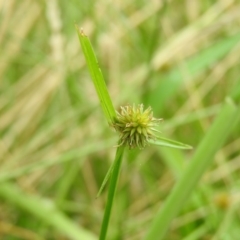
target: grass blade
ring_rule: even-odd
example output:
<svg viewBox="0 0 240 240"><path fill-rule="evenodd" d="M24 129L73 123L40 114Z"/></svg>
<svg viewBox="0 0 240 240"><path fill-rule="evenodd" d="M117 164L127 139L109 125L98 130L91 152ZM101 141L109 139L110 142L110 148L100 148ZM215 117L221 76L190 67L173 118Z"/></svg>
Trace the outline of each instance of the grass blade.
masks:
<svg viewBox="0 0 240 240"><path fill-rule="evenodd" d="M101 231L100 235L99 240L105 240L106 238L108 226L112 208L114 197L116 191L116 187L120 170L122 159L124 151L124 146L119 146L121 147L118 147L113 165L114 166L112 172L110 180L110 183L108 195L107 202L106 206L102 223Z"/></svg>
<svg viewBox="0 0 240 240"><path fill-rule="evenodd" d="M89 69L97 94L99 98L102 109L107 120L110 125L114 120L116 116L115 110L108 92L104 79L96 57L91 44L88 38L84 33L82 29L81 31L76 25L76 30L77 30L82 49Z"/></svg>
<svg viewBox="0 0 240 240"><path fill-rule="evenodd" d="M0 183L1 183L8 180L14 179L23 175L40 170L41 169L45 169L58 164L66 162L71 161L76 158L77 158L81 159L79 163L83 163L81 162L84 161L84 156L88 155L89 154L112 146L112 142L116 139L114 138L111 139L107 141L103 141L100 143L96 142L90 144L82 145L81 149L77 148L78 149L73 149L64 153L63 152L60 156L53 158L47 158L36 162L30 163L25 166L20 167L11 171L5 172L2 171L0 177Z"/></svg>
<svg viewBox="0 0 240 240"><path fill-rule="evenodd" d="M200 178L206 170L211 164L213 160L214 155L221 146L226 139L234 125L235 125L240 116L240 109L236 107L230 99L224 105L221 111L198 148L189 165L180 179L176 184L174 188L162 208L156 216L148 231L146 236L143 240L160 240L164 238L164 236L168 229L172 220L178 213L187 201L190 197L192 192L195 188Z"/></svg>
<svg viewBox="0 0 240 240"><path fill-rule="evenodd" d="M239 43L240 37L240 33L236 33L238 34L223 39L213 44L209 48L204 49L200 52L194 56L189 58L186 62L186 68L190 76L195 76L201 73L207 69L215 62L222 58L232 50L234 46ZM186 79L184 78L182 73L180 69L176 68L167 73L160 76L157 74L156 79L151 80L158 82L154 89L149 96L148 103L154 109L163 109L167 102L171 99L181 86ZM159 77L163 79L162 81L157 81Z"/></svg>
<svg viewBox="0 0 240 240"><path fill-rule="evenodd" d="M116 164L115 160L110 167L103 181L99 190L97 194L97 198L96 196L97 199L100 195L102 191L110 177L115 166L115 162Z"/></svg>
<svg viewBox="0 0 240 240"><path fill-rule="evenodd" d="M180 149L191 149L193 148L189 145L169 139L161 137L158 136L156 140L149 140L148 142L153 145L163 146L168 147Z"/></svg>
<svg viewBox="0 0 240 240"><path fill-rule="evenodd" d="M14 185L10 183L5 183L0 185L0 197L5 199L10 202L11 202L18 207L31 213L35 217L39 219L44 223L52 226L60 231L66 235L69 239L76 240L95 240L98 238L94 234L84 229L80 226L75 224L60 211L56 209L54 205L49 202L44 201L39 198L32 196L27 195Z"/></svg>

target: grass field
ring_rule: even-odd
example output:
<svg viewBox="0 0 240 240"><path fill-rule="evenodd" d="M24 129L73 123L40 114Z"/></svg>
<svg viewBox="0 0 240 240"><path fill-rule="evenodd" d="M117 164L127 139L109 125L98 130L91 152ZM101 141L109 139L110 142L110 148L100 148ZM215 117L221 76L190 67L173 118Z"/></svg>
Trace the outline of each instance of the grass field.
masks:
<svg viewBox="0 0 240 240"><path fill-rule="evenodd" d="M181 150L158 146L148 146L142 150L125 148L106 240L240 240L240 234L240 37L240 2L236 0L203 1L191 0L147 1L69 0L23 1L1 0L0 5L0 240L98 240L106 204L109 184L105 187L100 197L96 197L103 180L114 159L118 135L108 124L103 113L81 49L75 24L83 28L90 40L96 55L115 109L119 110L121 106L143 103L145 107L151 106L155 117L164 119L159 128L162 136L193 146L193 150Z"/></svg>

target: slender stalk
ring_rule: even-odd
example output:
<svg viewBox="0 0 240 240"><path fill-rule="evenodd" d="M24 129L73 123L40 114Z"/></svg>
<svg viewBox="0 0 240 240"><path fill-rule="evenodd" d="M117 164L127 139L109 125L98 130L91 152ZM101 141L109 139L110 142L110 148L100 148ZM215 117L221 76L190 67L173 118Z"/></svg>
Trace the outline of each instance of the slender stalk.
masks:
<svg viewBox="0 0 240 240"><path fill-rule="evenodd" d="M196 187L197 183L202 175L210 165L212 163L214 155L221 146L226 139L230 132L233 127L239 119L239 109L231 101L225 102L225 104L205 137L199 146L189 165L185 171L181 178L176 184L173 190L167 199L164 205L156 216L144 240L159 240L163 239L169 227L171 222L185 204L190 197L192 192Z"/></svg>
<svg viewBox="0 0 240 240"><path fill-rule="evenodd" d="M107 200L107 204L106 205L103 219L101 229L99 240L105 240L106 238L109 222L112 208L114 197L116 190L117 183L120 171L121 164L124 151L124 146L120 146L117 150L114 162L114 166L112 174L110 179L110 183Z"/></svg>

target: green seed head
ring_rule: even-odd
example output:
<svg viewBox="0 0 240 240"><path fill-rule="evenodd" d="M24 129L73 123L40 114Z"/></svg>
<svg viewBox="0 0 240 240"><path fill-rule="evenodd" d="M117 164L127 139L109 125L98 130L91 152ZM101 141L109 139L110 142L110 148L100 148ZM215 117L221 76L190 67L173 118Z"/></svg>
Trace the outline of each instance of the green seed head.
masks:
<svg viewBox="0 0 240 240"><path fill-rule="evenodd" d="M137 147L141 149L145 147L148 143L148 140L156 138L155 132L160 132L153 127L160 125L159 122L163 119L157 119L153 117L153 113L151 107L148 107L145 111L142 103L137 106L133 105L134 106L127 106L121 107L121 111L117 113L117 117L114 122L113 127L119 132L120 136L120 145L127 145L131 148L135 148Z"/></svg>

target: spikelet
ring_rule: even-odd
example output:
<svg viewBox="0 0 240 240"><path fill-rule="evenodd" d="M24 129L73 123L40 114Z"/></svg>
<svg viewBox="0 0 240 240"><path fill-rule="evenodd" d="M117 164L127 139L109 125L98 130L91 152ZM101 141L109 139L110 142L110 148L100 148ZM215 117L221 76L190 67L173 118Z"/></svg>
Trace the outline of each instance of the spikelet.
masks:
<svg viewBox="0 0 240 240"><path fill-rule="evenodd" d="M127 145L130 149L138 147L139 149L143 149L147 145L149 140L155 139L156 137L155 133L160 131L154 128L159 125L159 122L163 119L158 119L153 117L153 113L151 107L148 107L145 111L142 103L137 106L133 105L134 106L127 106L121 107L121 111L117 113L117 117L114 121L113 126L118 133L119 131L120 137L120 145Z"/></svg>

